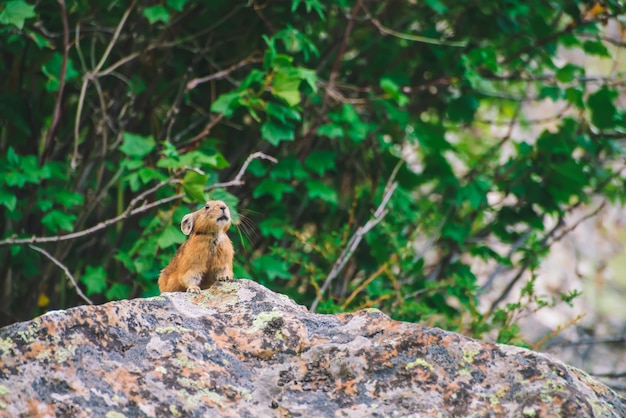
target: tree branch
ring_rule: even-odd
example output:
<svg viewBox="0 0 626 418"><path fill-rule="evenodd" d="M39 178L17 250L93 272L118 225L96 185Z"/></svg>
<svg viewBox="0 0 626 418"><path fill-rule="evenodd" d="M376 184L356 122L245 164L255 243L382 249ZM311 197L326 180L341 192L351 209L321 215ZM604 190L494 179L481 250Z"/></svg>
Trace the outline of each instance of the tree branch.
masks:
<svg viewBox="0 0 626 418"><path fill-rule="evenodd" d="M579 225L586 220L598 214L604 207L607 202L603 202L598 208L581 218L571 226L565 229L558 235L555 234L565 225L562 215L556 224L544 237L539 244L541 247L549 247L560 240L566 235L574 230ZM532 261L529 257L520 267L517 273L500 294L496 300L492 302L488 311L484 316L486 318L490 316L501 302L505 299L530 265ZM582 200L576 203L566 210L566 212L570 212L582 204Z"/></svg>
<svg viewBox="0 0 626 418"><path fill-rule="evenodd" d="M93 302L82 292L76 281L72 275L69 271L67 267L54 257L45 250L39 247L33 245L29 245L29 249L30 248L42 254L52 261L55 264L62 269L68 278L74 286L79 296L89 304L93 306Z"/></svg>
<svg viewBox="0 0 626 418"><path fill-rule="evenodd" d="M226 69L217 72L207 76L198 78L194 78L187 83L185 91L189 91L195 88L200 84L205 83L209 81L220 79L225 77L234 71L245 66L254 63L264 62L262 58L247 58L237 63Z"/></svg>
<svg viewBox="0 0 626 418"><path fill-rule="evenodd" d="M450 41L430 38L418 35L402 33L386 27L377 19L372 15L365 5L361 6L367 14L370 21L383 35L389 35L401 39L410 41L436 45L456 47L463 47L467 46L467 42L463 41Z"/></svg>
<svg viewBox="0 0 626 418"><path fill-rule="evenodd" d="M336 261L320 289L318 296L312 304L310 311L314 313L324 293L329 288L330 284L338 275L352 256L359 245L364 236L382 220L388 212L387 205L398 185L395 181L396 175L403 161L400 161L396 166L393 171L387 182L381 202L374 213L372 218L363 225L358 228L345 247Z"/></svg>
<svg viewBox="0 0 626 418"><path fill-rule="evenodd" d="M140 202L144 200L147 196L168 185L182 183L181 179L169 179L161 182L132 199L127 208L119 215L115 217L104 221L84 230L63 235L59 235L50 237L43 237L19 238L13 237L0 241L0 246L7 245L23 245L28 244L57 242L69 240L85 236L101 230L111 225L126 219L132 216L145 212L155 207L183 198L186 193L180 193L151 203L136 207ZM222 183L216 183L205 188L205 191L211 190L220 187L224 188L229 187L240 186L244 184L242 178L251 161L257 158L265 159L275 163L278 161L274 158L261 152L257 152L250 155L246 160L235 177L230 181Z"/></svg>
<svg viewBox="0 0 626 418"><path fill-rule="evenodd" d="M99 73L109 56L114 46L118 39L127 19L138 1L134 0L124 13L107 47L100 60L93 70L84 74L77 109L74 130L74 146L70 165L73 170L78 166L79 155L78 150L79 141L80 121L87 88L90 81L100 75ZM119 66L127 61L121 60ZM117 68L116 64L113 68ZM111 69L106 71L113 71Z"/></svg>

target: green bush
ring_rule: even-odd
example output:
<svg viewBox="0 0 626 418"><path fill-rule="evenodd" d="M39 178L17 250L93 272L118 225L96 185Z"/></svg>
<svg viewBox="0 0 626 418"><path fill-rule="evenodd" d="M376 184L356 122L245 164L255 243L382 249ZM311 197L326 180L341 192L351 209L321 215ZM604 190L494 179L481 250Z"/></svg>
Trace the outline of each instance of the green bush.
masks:
<svg viewBox="0 0 626 418"><path fill-rule="evenodd" d="M535 275L526 285L517 303L504 304L512 287L533 272L552 244L566 234L563 217L598 194L610 201L623 200L624 110L617 105L625 66L608 77L588 76L585 68L556 58L558 50L579 49L598 58L611 59L624 44L604 35L603 26L624 14L624 2L506 1L481 0L465 4L441 0L370 2L299 0L271 2L194 1L182 0L115 2L106 1L38 2L12 0L0 5L0 84L0 210L3 220L0 247L2 324L26 319L50 309L157 294L156 279L185 237L178 230L181 218L207 198L227 200L240 228L231 233L237 249L235 275L251 278L323 313L375 307L400 320L419 321L479 337L495 329L498 341L521 343L515 318L522 310L554 306L534 293ZM492 280L508 280L503 293L488 309L478 307L483 294L471 266L476 259L513 275L494 274ZM538 121L526 119L522 106L544 100L554 101L555 114ZM520 136L513 126L534 128L551 121L549 129ZM546 229L546 219L556 220L556 227ZM81 296L69 278L86 294ZM562 298L568 304L576 293Z"/></svg>

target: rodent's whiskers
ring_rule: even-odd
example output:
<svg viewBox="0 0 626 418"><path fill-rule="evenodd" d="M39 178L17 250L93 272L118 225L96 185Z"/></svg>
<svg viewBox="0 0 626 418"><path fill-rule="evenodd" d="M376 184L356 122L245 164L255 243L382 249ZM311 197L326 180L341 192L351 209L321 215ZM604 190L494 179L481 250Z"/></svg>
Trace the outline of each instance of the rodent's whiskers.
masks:
<svg viewBox="0 0 626 418"><path fill-rule="evenodd" d="M242 245L245 249L245 242L246 240L252 244L255 239L258 238L258 234L255 229L256 225L254 221L241 213L239 213L239 218L234 224L238 231L240 236L240 240L242 243ZM246 239L244 240L244 235Z"/></svg>

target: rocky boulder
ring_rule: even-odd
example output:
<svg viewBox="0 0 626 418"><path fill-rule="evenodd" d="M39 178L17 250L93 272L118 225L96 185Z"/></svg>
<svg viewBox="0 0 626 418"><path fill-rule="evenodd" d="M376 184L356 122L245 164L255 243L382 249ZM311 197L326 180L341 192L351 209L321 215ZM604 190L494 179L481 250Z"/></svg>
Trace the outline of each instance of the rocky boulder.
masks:
<svg viewBox="0 0 626 418"><path fill-rule="evenodd" d="M129 300L52 312L30 321L16 324L0 329L0 416L21 416L150 417L155 416L310 417L417 416L500 417L625 417L626 402L612 391L583 372L545 355L515 347L484 343L454 333L391 320L377 309L337 315L312 314L286 297L245 279L218 284L198 294L172 293L153 298Z"/></svg>

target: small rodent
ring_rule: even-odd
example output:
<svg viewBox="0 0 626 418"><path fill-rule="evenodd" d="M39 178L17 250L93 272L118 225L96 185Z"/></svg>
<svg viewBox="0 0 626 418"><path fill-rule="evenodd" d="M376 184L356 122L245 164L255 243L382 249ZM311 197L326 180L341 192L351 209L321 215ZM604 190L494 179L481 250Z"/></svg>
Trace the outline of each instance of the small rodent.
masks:
<svg viewBox="0 0 626 418"><path fill-rule="evenodd" d="M158 285L161 293L165 292L184 291L196 293L203 289L209 288L217 281L231 280L233 276L232 267L234 252L231 240L226 234L231 224L231 218L229 208L223 201L208 201L202 209L184 216L181 223L181 231L189 237L179 248L170 263L161 271L158 281Z"/></svg>

